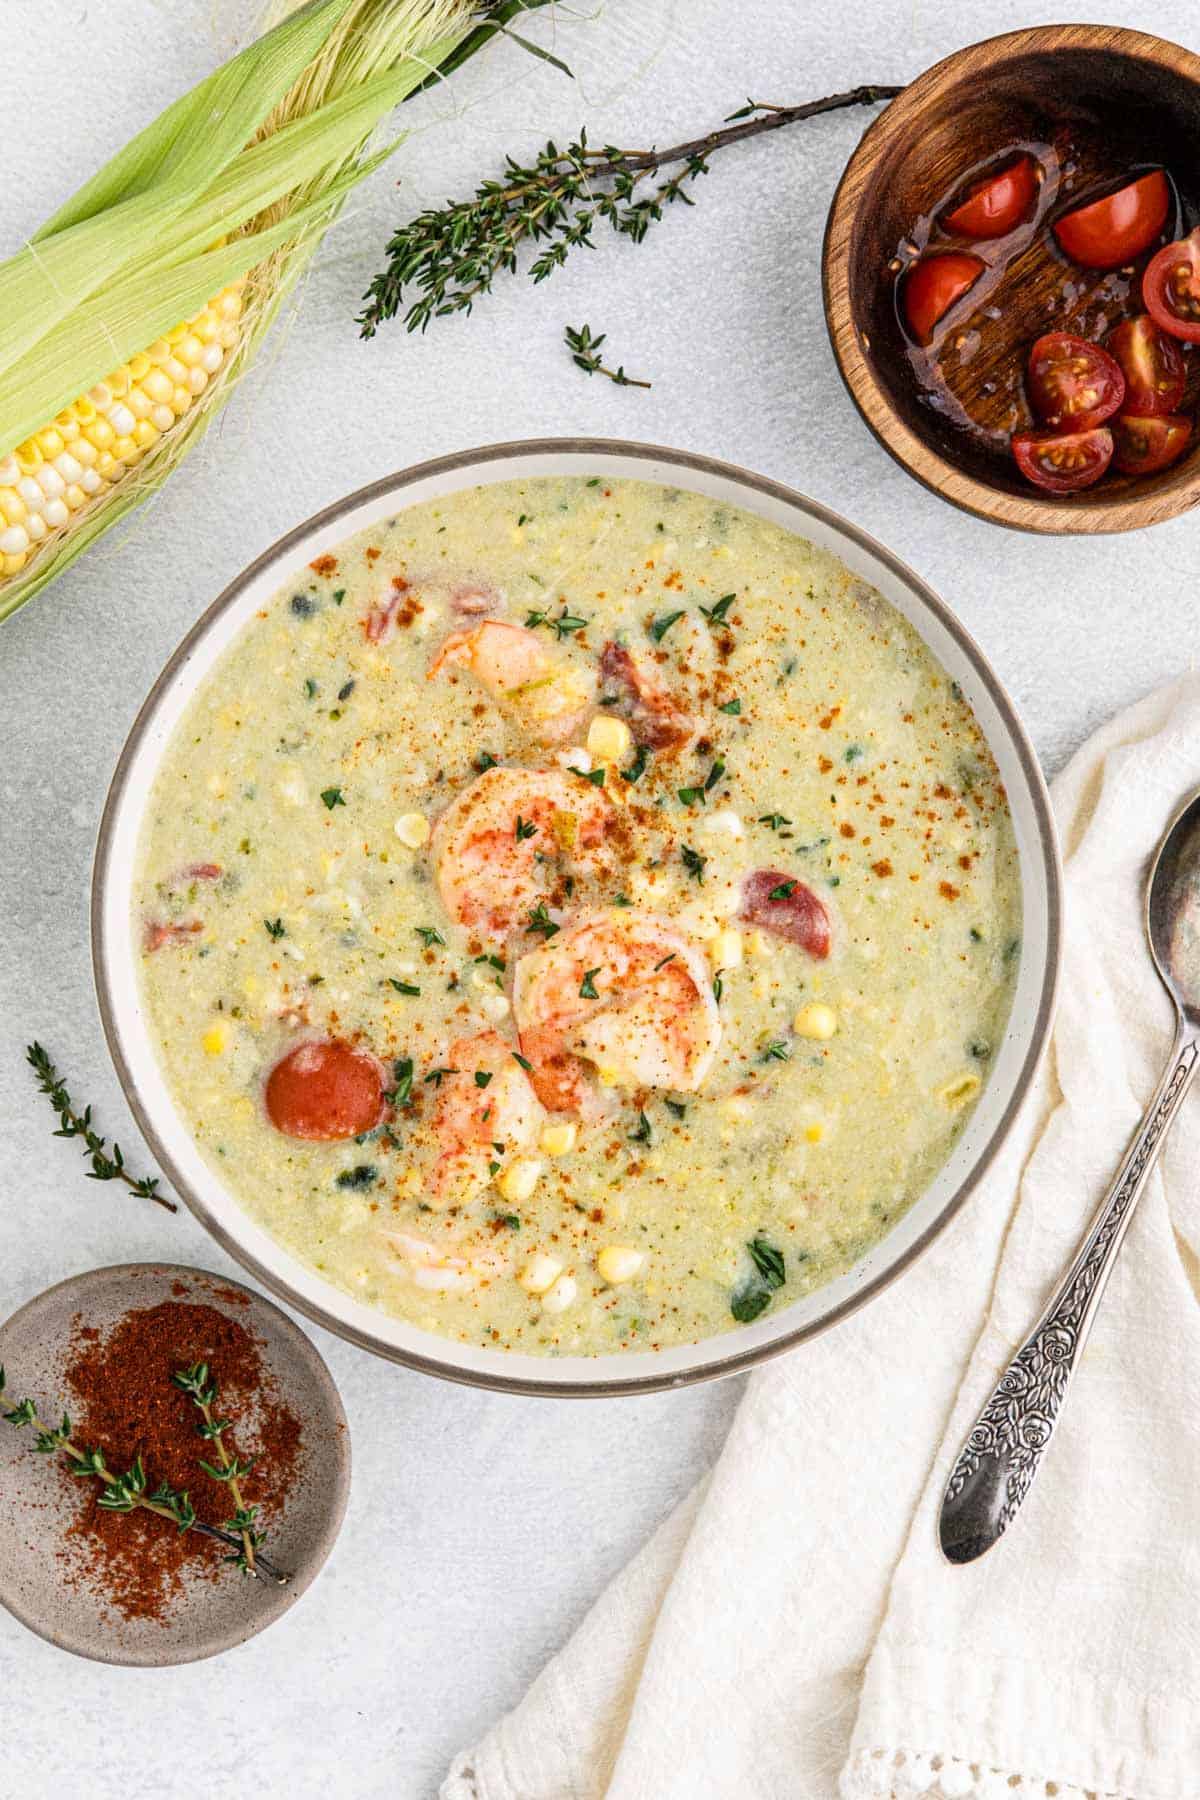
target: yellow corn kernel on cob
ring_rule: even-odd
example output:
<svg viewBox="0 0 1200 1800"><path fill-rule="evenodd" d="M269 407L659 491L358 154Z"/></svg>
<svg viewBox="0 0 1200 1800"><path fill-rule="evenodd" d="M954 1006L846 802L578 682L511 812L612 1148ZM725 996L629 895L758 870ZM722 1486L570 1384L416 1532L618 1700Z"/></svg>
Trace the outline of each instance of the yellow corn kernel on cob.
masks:
<svg viewBox="0 0 1200 1800"><path fill-rule="evenodd" d="M118 482L196 402L237 341L244 281L227 286L194 318L178 326L82 395L46 426L0 460L0 578L16 574L48 539L69 529L73 518L101 492Z"/></svg>

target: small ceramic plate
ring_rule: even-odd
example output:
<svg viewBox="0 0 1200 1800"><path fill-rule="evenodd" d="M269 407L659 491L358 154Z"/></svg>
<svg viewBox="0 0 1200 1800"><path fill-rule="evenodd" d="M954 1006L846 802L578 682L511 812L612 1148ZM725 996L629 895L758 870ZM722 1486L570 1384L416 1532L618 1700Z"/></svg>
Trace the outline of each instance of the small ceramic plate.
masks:
<svg viewBox="0 0 1200 1800"><path fill-rule="evenodd" d="M206 1305L245 1326L257 1340L266 1382L300 1422L302 1450L280 1511L270 1519L266 1551L291 1576L286 1586L250 1579L229 1568L214 1579L211 1567L184 1565L183 1592L169 1598L162 1617L125 1619L72 1553L69 1529L80 1517L81 1497L58 1465L62 1458L35 1454L33 1430L0 1422L0 1602L31 1630L62 1649L109 1664L161 1667L205 1658L240 1644L272 1624L299 1599L321 1569L340 1530L350 1487L350 1438L344 1410L326 1365L301 1331L277 1306L233 1281L204 1271L161 1264L132 1264L101 1269L67 1280L28 1302L0 1328L0 1364L6 1371L5 1404L32 1397L42 1417L55 1423L70 1403L64 1371L78 1354L78 1327L97 1328L103 1338L126 1312L172 1301ZM252 1410L245 1421L252 1442L256 1422Z"/></svg>

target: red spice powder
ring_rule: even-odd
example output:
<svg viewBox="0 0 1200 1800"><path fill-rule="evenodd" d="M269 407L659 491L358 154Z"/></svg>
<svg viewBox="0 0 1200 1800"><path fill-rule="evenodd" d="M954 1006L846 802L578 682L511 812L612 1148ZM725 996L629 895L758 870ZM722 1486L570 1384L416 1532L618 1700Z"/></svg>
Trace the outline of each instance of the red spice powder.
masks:
<svg viewBox="0 0 1200 1800"><path fill-rule="evenodd" d="M260 1340L245 1325L204 1304L174 1300L125 1313L104 1339L94 1326L76 1325L73 1360L66 1372L73 1438L82 1448L101 1447L110 1470L124 1473L140 1455L151 1493L161 1482L188 1493L200 1521L223 1526L235 1510L227 1488L198 1468L198 1457L219 1464L215 1445L199 1436L200 1410L170 1381L175 1370L205 1361L218 1385L216 1416L234 1422L223 1440L230 1455L256 1458L255 1470L239 1481L245 1503L261 1505L260 1521L267 1526L279 1511L303 1451L301 1427L264 1370ZM179 1533L172 1522L147 1512L111 1513L97 1506L102 1484L71 1477L65 1458L64 1477L78 1489L82 1514L71 1528L73 1570L127 1619L165 1619L171 1603L183 1594L185 1575L237 1579L223 1562L226 1546L193 1532Z"/></svg>

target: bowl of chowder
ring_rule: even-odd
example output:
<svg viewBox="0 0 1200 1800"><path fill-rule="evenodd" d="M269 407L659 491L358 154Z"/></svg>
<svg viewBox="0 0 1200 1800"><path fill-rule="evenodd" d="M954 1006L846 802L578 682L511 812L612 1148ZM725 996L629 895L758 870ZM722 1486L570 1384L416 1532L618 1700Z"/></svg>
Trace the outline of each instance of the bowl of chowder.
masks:
<svg viewBox="0 0 1200 1800"><path fill-rule="evenodd" d="M153 687L119 761L102 823L93 888L93 948L104 1027L132 1108L163 1168L193 1211L251 1274L317 1321L378 1354L461 1381L541 1394L610 1394L664 1387L739 1370L799 1342L859 1306L914 1260L974 1188L1010 1127L1048 1036L1059 954L1060 869L1045 786L1010 701L955 616L891 554L825 508L772 481L684 452L600 440L509 444L428 462L351 495L290 533L239 576L190 632Z"/></svg>

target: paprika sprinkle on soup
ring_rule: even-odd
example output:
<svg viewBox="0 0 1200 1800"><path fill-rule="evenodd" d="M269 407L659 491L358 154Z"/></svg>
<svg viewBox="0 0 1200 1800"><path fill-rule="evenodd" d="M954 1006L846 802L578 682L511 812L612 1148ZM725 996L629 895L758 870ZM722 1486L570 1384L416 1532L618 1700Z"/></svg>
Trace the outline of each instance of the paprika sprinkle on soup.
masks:
<svg viewBox="0 0 1200 1800"><path fill-rule="evenodd" d="M130 1469L140 1457L150 1491L162 1484L189 1495L199 1522L225 1527L234 1511L227 1485L212 1479L199 1464L213 1459L213 1445L199 1434L197 1406L172 1380L176 1372L205 1362L219 1386L219 1416L232 1422L222 1438L228 1453L253 1466L239 1482L246 1505L258 1507L260 1524L277 1517L304 1452L300 1423L277 1392L261 1356L262 1342L243 1324L206 1304L175 1299L127 1312L106 1335L78 1321L66 1378L75 1442L102 1448L109 1469ZM194 1531L180 1532L170 1521L148 1511L114 1512L99 1506L101 1488L76 1482L81 1513L70 1529L67 1579L85 1583L124 1619L166 1619L173 1604L183 1597L186 1577L229 1578L223 1545ZM73 1479L64 1461L64 1479Z"/></svg>

